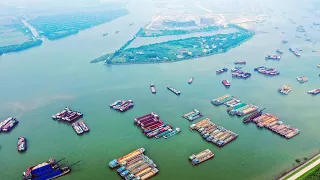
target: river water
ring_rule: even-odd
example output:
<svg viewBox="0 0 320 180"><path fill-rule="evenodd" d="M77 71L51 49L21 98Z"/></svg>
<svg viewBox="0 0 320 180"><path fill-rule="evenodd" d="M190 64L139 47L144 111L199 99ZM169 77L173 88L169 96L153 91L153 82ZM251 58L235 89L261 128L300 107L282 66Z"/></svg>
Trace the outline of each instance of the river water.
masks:
<svg viewBox="0 0 320 180"><path fill-rule="evenodd" d="M51 157L59 159L65 157L70 163L82 160L73 169L72 173L60 179L64 180L79 179L83 180L96 179L120 179L115 170L108 169L108 162L140 147L144 147L148 156L158 164L160 172L154 179L216 179L223 180L236 179L265 180L274 179L284 171L292 168L295 159L309 156L319 151L320 139L320 124L318 111L320 106L319 96L307 95L307 91L319 87L319 69L315 66L320 63L318 53L313 53L312 49L320 49L319 45L306 42L302 39L294 38L296 25L290 23L284 18L269 18L270 23L259 28L270 33L255 35L252 39L226 53L199 59L163 64L106 66L101 63L89 64L90 60L103 54L111 52L120 47L150 20L150 15L155 11L151 7L139 12L140 3L132 3L129 7L131 13L112 22L83 31L76 35L55 41L44 41L43 45L18 53L6 54L0 58L0 120L10 116L18 117L20 124L9 134L0 133L0 167L1 179L20 179L23 171L30 166L40 163ZM209 101L226 93L234 95L246 102L255 104L278 116L282 121L302 130L299 135L288 141L267 130L257 129L254 124L243 125L242 119L229 116L223 107L213 107ZM205 117L211 118L213 122L239 134L238 138L223 148L219 148L204 141L199 134L188 130L189 122L180 116L195 108L201 110ZM151 112L155 112L166 122L182 129L181 133L169 139L147 139L133 123L134 118ZM92 131L82 136L77 136L70 125L53 121L50 116L60 111L65 105L84 113L84 120ZM232 79L230 72L217 76L214 70L226 66L231 69L235 60L246 60L247 64L244 69L252 72L253 76L247 80ZM188 161L188 156L208 148L215 153L215 158L194 168ZM109 104L118 99L133 99L136 107L123 114L110 110ZM269 78L253 72L253 68L263 65L276 68L281 72L280 76ZM21 154L17 152L16 139L22 135L28 138L28 151ZM279 48L285 52L281 61L276 62L263 60L266 54L274 52ZM282 84L290 84L294 90L287 96L280 95L277 90ZM291 46L303 49L302 58L297 58L286 50ZM178 97L166 89L166 85L171 85L181 91L182 95ZM301 85L294 79L302 74L309 78L309 82ZM229 79L232 85L230 89L225 89L220 82L224 79ZM154 95L149 90L149 83L155 83L158 93ZM319 41L319 37L315 36L318 32L308 28L312 38ZM196 77L191 86L187 82L190 76ZM287 38L289 43L284 45L279 42L283 38ZM300 19L299 23L307 25L311 22ZM273 26L279 26L281 30L275 30ZM128 25L134 21L133 27ZM118 29L120 34L114 34ZM102 37L108 31L108 36ZM143 5L148 6L149 1Z"/></svg>

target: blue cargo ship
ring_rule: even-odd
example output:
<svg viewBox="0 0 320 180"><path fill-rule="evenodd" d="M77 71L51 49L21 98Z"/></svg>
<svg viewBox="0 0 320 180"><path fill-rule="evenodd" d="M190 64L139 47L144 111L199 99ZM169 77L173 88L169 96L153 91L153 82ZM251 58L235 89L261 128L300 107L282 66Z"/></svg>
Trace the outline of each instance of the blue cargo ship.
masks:
<svg viewBox="0 0 320 180"><path fill-rule="evenodd" d="M24 172L23 173L23 180L50 180L58 178L67 174L71 172L71 168L69 167L60 167L58 164L59 160L57 163L53 158L50 158L49 161L30 167Z"/></svg>

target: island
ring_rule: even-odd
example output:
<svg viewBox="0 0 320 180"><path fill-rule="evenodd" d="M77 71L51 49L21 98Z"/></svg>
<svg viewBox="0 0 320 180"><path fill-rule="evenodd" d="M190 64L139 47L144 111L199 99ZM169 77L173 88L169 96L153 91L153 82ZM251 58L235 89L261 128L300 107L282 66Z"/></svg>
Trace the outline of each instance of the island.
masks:
<svg viewBox="0 0 320 180"><path fill-rule="evenodd" d="M101 11L81 12L71 13L54 15L50 15L38 16L31 19L29 23L39 31L40 36L45 36L47 39L52 40L60 39L66 37L70 35L76 34L80 31L86 29L108 22L128 14L128 11L125 9L117 9L113 10Z"/></svg>
<svg viewBox="0 0 320 180"><path fill-rule="evenodd" d="M188 38L169 41L153 44L144 45L139 47L125 49L137 36L138 36L145 31L142 29L131 39L124 45L118 50L113 53L107 54L104 55L91 61L91 63L95 63L99 62L104 61L108 64L130 64L153 63L157 63L174 62L184 60L197 58L201 57L208 56L220 53L224 53L233 48L237 46L251 38L254 34L254 32L233 24L230 24L224 27L227 28L233 28L237 30L236 32L227 34L216 34L209 36L192 37Z"/></svg>

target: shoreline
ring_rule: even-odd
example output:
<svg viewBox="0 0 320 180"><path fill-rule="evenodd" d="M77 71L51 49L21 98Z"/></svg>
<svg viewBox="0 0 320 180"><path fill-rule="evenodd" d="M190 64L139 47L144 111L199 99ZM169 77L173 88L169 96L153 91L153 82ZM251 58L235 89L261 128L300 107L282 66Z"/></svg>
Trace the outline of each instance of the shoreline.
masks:
<svg viewBox="0 0 320 180"><path fill-rule="evenodd" d="M316 159L318 155L320 158L320 152L317 153L309 158L308 160L300 164L299 164L288 171L287 171L280 176L275 179L278 180L284 180L287 176L292 174L292 175L296 174L295 171L300 168L301 168L303 169L300 170L302 170L307 167L307 166L303 168L302 168L305 165L312 161L315 157ZM298 170L297 174L299 172Z"/></svg>

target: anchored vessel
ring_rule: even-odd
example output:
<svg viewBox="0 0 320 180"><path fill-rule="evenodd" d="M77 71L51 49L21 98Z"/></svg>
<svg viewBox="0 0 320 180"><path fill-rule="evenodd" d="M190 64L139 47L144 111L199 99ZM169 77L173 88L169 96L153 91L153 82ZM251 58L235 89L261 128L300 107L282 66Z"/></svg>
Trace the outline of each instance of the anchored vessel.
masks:
<svg viewBox="0 0 320 180"><path fill-rule="evenodd" d="M71 110L71 109L67 107L65 108L60 112L52 116L52 119L57 120L65 121L68 122L72 122L77 120L81 118L84 115L80 112Z"/></svg>
<svg viewBox="0 0 320 180"><path fill-rule="evenodd" d="M18 120L16 118L10 117L5 120L1 122L0 123L0 133L1 131L4 132L9 132L18 124Z"/></svg>
<svg viewBox="0 0 320 180"><path fill-rule="evenodd" d="M230 82L227 80L223 80L222 83L225 87L229 88L230 86Z"/></svg>
<svg viewBox="0 0 320 180"><path fill-rule="evenodd" d="M283 94L288 95L291 91L291 87L288 85L283 85L282 87L278 89L278 93L279 92Z"/></svg>
<svg viewBox="0 0 320 180"><path fill-rule="evenodd" d="M194 77L190 77L189 81L188 79L188 84L192 84L192 83L194 79Z"/></svg>
<svg viewBox="0 0 320 180"><path fill-rule="evenodd" d="M295 50L293 48L289 48L289 51L293 53L295 56L300 57L302 55L300 54Z"/></svg>
<svg viewBox="0 0 320 180"><path fill-rule="evenodd" d="M234 64L239 65L245 65L246 63L246 61L235 61Z"/></svg>
<svg viewBox="0 0 320 180"><path fill-rule="evenodd" d="M308 78L304 76L299 76L301 77L297 77L296 80L302 84L303 83L307 82L308 80Z"/></svg>
<svg viewBox="0 0 320 180"><path fill-rule="evenodd" d="M192 165L197 165L201 163L214 157L214 156L213 152L208 149L205 150L197 154L194 154L189 157L189 161L190 160Z"/></svg>
<svg viewBox="0 0 320 180"><path fill-rule="evenodd" d="M280 60L281 58L281 56L277 55L268 55L264 58L267 60Z"/></svg>
<svg viewBox="0 0 320 180"><path fill-rule="evenodd" d="M152 137L159 138L163 137L166 139L175 135L176 134L180 133L180 129L178 128L177 127L174 131L172 128L172 126L166 123L161 120L159 120L159 116L155 113L153 112L151 113L134 119L134 123L138 126L139 126L143 134L147 136L149 138L154 138Z"/></svg>
<svg viewBox="0 0 320 180"><path fill-rule="evenodd" d="M167 88L169 90L175 94L178 95L182 94L181 93L181 92L169 85Z"/></svg>
<svg viewBox="0 0 320 180"><path fill-rule="evenodd" d="M80 122L76 122L72 124L72 126L75 132L79 135L90 131L90 130L84 122L85 121L78 121Z"/></svg>
<svg viewBox="0 0 320 180"><path fill-rule="evenodd" d="M202 117L203 116L201 112L197 109L194 109L194 110L188 113L182 115L182 117L190 121L193 121L197 119Z"/></svg>
<svg viewBox="0 0 320 180"><path fill-rule="evenodd" d="M262 66L260 67L258 67L253 70L256 71L259 73L263 74L267 76L273 76L278 75L281 73L279 72L275 69L274 68L270 68Z"/></svg>
<svg viewBox="0 0 320 180"><path fill-rule="evenodd" d="M157 168L157 166L148 156L144 155L145 150L144 148L140 148L118 159L115 159L108 163L110 168L114 168L118 167L117 171L121 177L127 180L131 180L138 179L145 180L150 178L156 175L159 171Z"/></svg>
<svg viewBox="0 0 320 180"><path fill-rule="evenodd" d="M265 109L263 109L259 111L254 113L249 116L245 117L243 120L244 123L249 123L250 122L257 117L261 116L263 113L262 111Z"/></svg>
<svg viewBox="0 0 320 180"><path fill-rule="evenodd" d="M111 108L120 112L124 112L132 108L134 105L132 100L126 100L128 101L122 100L118 100L116 101L111 104L110 103L110 108Z"/></svg>
<svg viewBox="0 0 320 180"><path fill-rule="evenodd" d="M19 137L18 140L17 147L19 152L23 152L27 150L27 139L24 137Z"/></svg>
<svg viewBox="0 0 320 180"><path fill-rule="evenodd" d="M220 147L224 146L232 141L237 138L238 134L235 133L220 126L213 124L209 118L207 118L195 124L193 124L190 126L190 130L194 130L198 131L203 138L208 142L211 142L216 145Z"/></svg>
<svg viewBox="0 0 320 180"><path fill-rule="evenodd" d="M228 71L228 68L224 67L224 68L216 70L216 74L221 74Z"/></svg>
<svg viewBox="0 0 320 180"><path fill-rule="evenodd" d="M242 67L241 66L237 66L233 68L232 67L231 72L235 72L239 71Z"/></svg>
<svg viewBox="0 0 320 180"><path fill-rule="evenodd" d="M154 84L151 84L150 87L151 92L154 94L156 93L156 89Z"/></svg>
<svg viewBox="0 0 320 180"><path fill-rule="evenodd" d="M67 174L71 172L71 167L65 166L67 167L60 167L58 163L59 161L56 162L53 158L50 158L49 161L33 166L29 167L24 173L23 171L23 180L50 180L58 178ZM79 160L77 163L80 162ZM76 164L75 162L73 165ZM60 160L61 161L64 159Z"/></svg>
<svg viewBox="0 0 320 180"><path fill-rule="evenodd" d="M232 71L233 73L232 72L232 77L233 77L241 79L246 79L250 77L251 77L251 73L246 72L240 69L237 69L239 70L233 69L236 71Z"/></svg>
<svg viewBox="0 0 320 180"><path fill-rule="evenodd" d="M277 48L276 53L281 54L285 53L279 49L278 50Z"/></svg>
<svg viewBox="0 0 320 180"><path fill-rule="evenodd" d="M314 89L307 92L309 94L316 95L320 93L320 88L316 88L318 89Z"/></svg>

